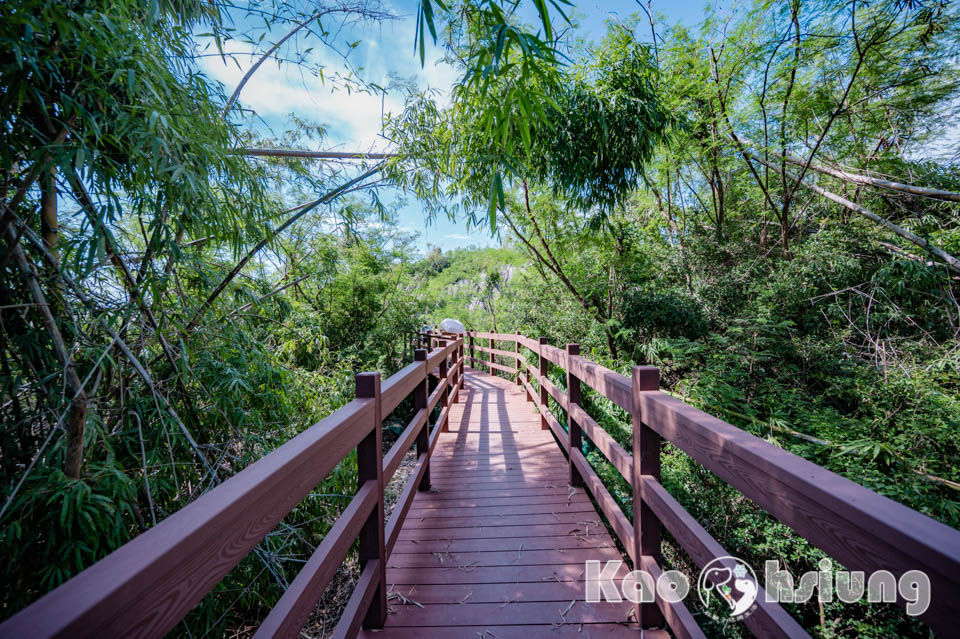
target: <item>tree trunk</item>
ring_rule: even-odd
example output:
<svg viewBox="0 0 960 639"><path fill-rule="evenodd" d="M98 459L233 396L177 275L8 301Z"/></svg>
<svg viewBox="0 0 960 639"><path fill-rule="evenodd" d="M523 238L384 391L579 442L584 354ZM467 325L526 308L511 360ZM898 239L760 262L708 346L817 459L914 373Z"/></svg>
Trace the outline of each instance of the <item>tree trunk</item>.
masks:
<svg viewBox="0 0 960 639"><path fill-rule="evenodd" d="M783 213L780 217L780 230L782 250L782 255L785 260L790 258L789 222L789 212L785 204Z"/></svg>
<svg viewBox="0 0 960 639"><path fill-rule="evenodd" d="M39 278L33 265L26 256L12 227L8 227L8 239L11 244L11 252L19 264L28 289L40 313L70 386L74 392L70 405L66 427L67 437L67 446L63 469L64 473L73 480L79 478L83 460L83 443L87 406L87 398L68 349L39 284Z"/></svg>
<svg viewBox="0 0 960 639"><path fill-rule="evenodd" d="M56 169L51 167L48 175L42 176L40 180L41 188L41 235L47 249L59 265L58 236L58 223L57 192L55 183Z"/></svg>

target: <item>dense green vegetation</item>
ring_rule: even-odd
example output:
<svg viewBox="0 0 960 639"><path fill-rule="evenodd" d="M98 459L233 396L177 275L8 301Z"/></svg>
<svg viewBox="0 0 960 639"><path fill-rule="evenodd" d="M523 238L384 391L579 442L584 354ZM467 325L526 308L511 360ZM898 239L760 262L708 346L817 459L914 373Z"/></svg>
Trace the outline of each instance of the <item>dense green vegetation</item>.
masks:
<svg viewBox="0 0 960 639"><path fill-rule="evenodd" d="M321 147L326 127L294 116L280 136L262 137L241 103L198 70L198 52L268 42L291 30L303 36L269 53L310 70L310 43L350 49L326 18L367 25L390 17L376 2L323 7L287 2L253 3L24 0L0 5L0 236L0 537L3 549L2 617L7 617L350 400L356 371L375 369L389 375L408 361L415 328L453 316L473 329L546 336L555 344L580 342L585 355L621 371L640 363L660 366L663 389L762 438L960 529L960 264L960 206L938 195L881 186L876 178L960 193L958 156L944 157L942 133L956 129L960 82L960 15L949 2L756 2L734 13L712 12L696 27L672 26L644 12L609 24L603 41L586 43L564 3L530 2L535 25L523 25L514 2L419 3L416 40L420 57L431 40L462 75L448 105L416 90L385 128L398 154L384 163L359 167L292 159L253 160L230 151L245 146ZM296 573L354 491L356 462L349 457L177 629L183 635L249 634ZM663 483L723 546L756 565L776 557L795 573L811 569L823 555L681 453L667 447ZM384 187L402 188L422 202L427 216L451 215L500 237L502 248L420 252L378 196ZM809 604L788 608L817 637L927 637L930 631L892 605ZM630 440L629 423L610 403L587 392L588 411L623 444ZM587 455L629 514L629 489L586 441ZM331 628L344 593L331 591L321 604L315 634ZM692 562L668 538L664 553L671 564L695 575ZM713 626L699 616L711 636L739 636L744 628ZM338 77L334 87L376 90L355 77Z"/></svg>

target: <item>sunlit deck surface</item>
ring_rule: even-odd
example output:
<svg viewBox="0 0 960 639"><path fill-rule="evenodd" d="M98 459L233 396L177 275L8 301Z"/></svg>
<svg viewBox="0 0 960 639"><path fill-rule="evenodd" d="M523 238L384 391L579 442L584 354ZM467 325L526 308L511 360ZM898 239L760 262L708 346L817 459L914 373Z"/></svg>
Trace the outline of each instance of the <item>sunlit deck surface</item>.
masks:
<svg viewBox="0 0 960 639"><path fill-rule="evenodd" d="M527 402L522 388L507 380L467 368L459 403L452 406L449 433L441 433L431 460L431 492L418 492L388 563L386 575L390 608L384 630L361 632L362 637L530 638L535 637L640 637L641 632L626 621L631 604L585 603L584 561L623 559L584 489L569 487L569 465L550 431L542 429L534 403ZM668 637L664 632L647 630L643 637Z"/></svg>

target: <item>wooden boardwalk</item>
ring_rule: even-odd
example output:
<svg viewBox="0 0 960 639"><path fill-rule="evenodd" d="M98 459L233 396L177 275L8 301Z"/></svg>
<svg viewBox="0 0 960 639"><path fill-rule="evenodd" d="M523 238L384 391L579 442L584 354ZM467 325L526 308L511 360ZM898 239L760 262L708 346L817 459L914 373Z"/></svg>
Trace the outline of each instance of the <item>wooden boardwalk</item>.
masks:
<svg viewBox="0 0 960 639"><path fill-rule="evenodd" d="M656 580L662 573L661 534L665 528L699 568L716 561L732 568L728 553L660 483L660 443L669 442L851 571L886 571L902 579L918 569L930 578L930 604L920 619L942 636L955 636L960 612L960 532L698 410L659 390L659 373L654 367L634 366L629 377L582 357L575 343L561 349L523 335L473 332L461 335L421 333L413 361L383 381L375 371L356 375L356 398L0 624L0 637L93 639L106 636L156 638L164 637L354 450L359 482L357 493L258 628L255 639L296 639L356 541L362 571L332 636L338 639L440 637L473 639L608 638L666 639L671 636L704 639L705 635L684 602L663 598L639 608L643 631L627 621L633 603L586 603L585 561L621 559L620 547L640 558L640 567ZM633 431L630 451L621 446L579 405L584 384L629 414ZM576 444L585 435L632 487L632 503L639 520L631 523ZM743 623L755 636L810 637L799 623L782 607L761 597ZM418 454L389 518L384 518L384 488L414 443ZM416 411L388 452L383 450L382 420L410 397ZM566 430L548 408L550 396L572 416ZM515 377L521 385L465 366L467 361ZM565 389L550 382L549 366L566 370ZM592 495L568 485L571 463ZM429 475L432 491L417 491ZM902 592L898 604L910 608ZM441 380L430 393L430 379Z"/></svg>
<svg viewBox="0 0 960 639"><path fill-rule="evenodd" d="M584 561L589 560L623 559L583 489L569 487L569 464L549 430L542 430L535 404L527 402L521 385L468 368L459 402L451 407L449 432L441 433L431 460L431 491L417 493L387 565L386 580L389 590L389 612L384 630L362 632L363 637L494 637L502 639L513 637L639 637L641 632L625 622L631 604L584 603ZM645 637L661 635L647 631Z"/></svg>

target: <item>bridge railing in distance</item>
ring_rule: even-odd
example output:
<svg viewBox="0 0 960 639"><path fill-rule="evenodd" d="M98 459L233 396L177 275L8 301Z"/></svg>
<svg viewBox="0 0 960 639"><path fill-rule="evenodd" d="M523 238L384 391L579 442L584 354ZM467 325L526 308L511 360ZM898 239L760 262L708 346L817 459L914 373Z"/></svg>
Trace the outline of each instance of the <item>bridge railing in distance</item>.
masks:
<svg viewBox="0 0 960 639"><path fill-rule="evenodd" d="M544 429L550 429L569 458L572 484L587 487L637 567L656 577L661 573L660 533L664 526L700 568L712 560L729 554L665 489L660 481L661 442L667 440L851 571L889 571L898 579L910 570L924 571L931 581L931 603L920 619L942 636L956 636L956 624L960 616L960 532L701 411L659 390L659 373L655 367L633 367L630 378L584 358L574 343L563 349L521 335L467 332L465 337L470 349L510 358L510 350L494 349L493 343L513 343L516 351L523 347L538 357L537 367L518 352L515 372L529 399L537 403ZM632 450L626 451L581 407L579 385L584 383L626 411L632 418ZM585 434L633 488L634 522L626 517L582 453L578 440ZM636 616L641 626L656 627L665 622L678 637L704 636L685 606L664 601L657 593L656 604L637 605ZM757 599L758 609L743 621L756 636L791 637L810 636L779 605L768 603L762 589ZM567 371L566 392L554 385L547 376L549 363ZM553 398L568 415L566 430L549 409L548 398ZM504 369L471 354L468 360L493 372ZM897 604L906 605L902 593L897 593ZM475 344L490 340L489 349Z"/></svg>
<svg viewBox="0 0 960 639"><path fill-rule="evenodd" d="M30 605L0 625L0 637L163 637L353 450L358 452L358 491L255 634L259 637L296 637L354 543L358 539L362 572L333 636L354 637L361 626L381 628L387 615L385 572L386 563L417 490L429 490L429 461L440 432L447 429L449 402L456 402L462 379L463 338L436 341L434 350L416 350L415 360L381 384L380 373L362 373L356 377L356 399L227 480ZM416 412L386 455L382 453L382 420L412 393ZM387 522L384 517L384 489L415 442L418 459ZM430 375L440 376L434 392L428 395ZM441 408L431 430L430 416L437 403Z"/></svg>

